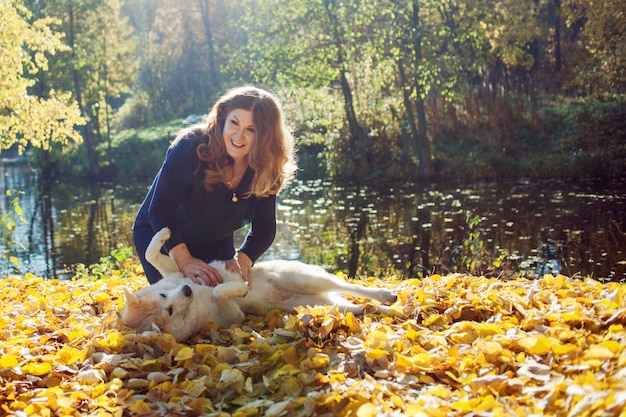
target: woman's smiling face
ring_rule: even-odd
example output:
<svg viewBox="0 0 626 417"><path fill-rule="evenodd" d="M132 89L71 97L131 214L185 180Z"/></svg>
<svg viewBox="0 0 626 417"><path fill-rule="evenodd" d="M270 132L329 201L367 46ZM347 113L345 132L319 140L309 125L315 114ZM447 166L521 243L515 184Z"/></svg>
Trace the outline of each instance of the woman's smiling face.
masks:
<svg viewBox="0 0 626 417"><path fill-rule="evenodd" d="M248 155L257 135L252 112L247 110L239 109L234 109L227 115L223 131L223 136L226 149L229 156L235 160L240 160L244 158Z"/></svg>

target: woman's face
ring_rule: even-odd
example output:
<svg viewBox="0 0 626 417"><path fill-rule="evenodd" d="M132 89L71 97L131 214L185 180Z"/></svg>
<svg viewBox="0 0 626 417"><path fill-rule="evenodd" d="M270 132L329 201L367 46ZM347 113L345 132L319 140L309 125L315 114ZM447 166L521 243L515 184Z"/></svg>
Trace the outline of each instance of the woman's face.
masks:
<svg viewBox="0 0 626 417"><path fill-rule="evenodd" d="M228 155L235 160L239 160L244 158L248 155L257 135L252 112L247 110L239 109L234 109L227 115L223 131L223 137Z"/></svg>

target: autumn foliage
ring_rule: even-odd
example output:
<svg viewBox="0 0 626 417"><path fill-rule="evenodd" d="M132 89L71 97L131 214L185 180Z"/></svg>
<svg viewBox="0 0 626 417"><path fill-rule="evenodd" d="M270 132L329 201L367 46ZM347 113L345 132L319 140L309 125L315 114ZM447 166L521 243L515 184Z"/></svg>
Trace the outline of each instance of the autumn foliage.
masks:
<svg viewBox="0 0 626 417"><path fill-rule="evenodd" d="M122 285L138 288L146 283L139 269L129 268L102 280L47 280L30 275L0 280L0 415L89 416L303 416L316 415L339 416L626 416L626 330L626 285L615 283L603 284L592 279L577 280L549 275L535 281L520 279L508 281L463 275L433 276L421 280L383 281L366 279L364 284L397 288L399 299L392 316L344 314L331 307L304 307L292 314L273 310L264 317L252 316L242 325L223 330L210 325L186 344L177 343L169 335L156 332L134 333L117 316L123 304Z"/></svg>

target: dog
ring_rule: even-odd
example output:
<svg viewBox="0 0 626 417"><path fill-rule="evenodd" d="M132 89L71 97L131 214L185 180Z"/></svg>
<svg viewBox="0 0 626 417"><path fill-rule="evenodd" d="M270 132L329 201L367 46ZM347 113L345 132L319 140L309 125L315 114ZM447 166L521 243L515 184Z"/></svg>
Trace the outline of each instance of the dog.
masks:
<svg viewBox="0 0 626 417"><path fill-rule="evenodd" d="M364 314L365 308L350 301L340 294L347 294L355 297L373 299L385 304L393 304L397 299L396 294L387 289L367 287L347 282L327 272L323 268L296 261L275 260L260 262L252 267L249 274L249 285L244 281L239 273L227 271L223 262L211 262L212 266L220 272L224 281L214 287L196 284L184 277L174 260L161 252L162 245L170 238L170 230L164 227L153 238L146 252L146 259L165 277L154 284L134 292L125 287L125 304L121 316L124 323L139 332L154 329L171 334L178 342L186 340L201 330L207 323L216 322L222 329L243 322L246 314L262 315L275 308L293 312L297 306L335 305L342 311L360 315ZM379 304L374 310L381 313L389 313L389 308Z"/></svg>

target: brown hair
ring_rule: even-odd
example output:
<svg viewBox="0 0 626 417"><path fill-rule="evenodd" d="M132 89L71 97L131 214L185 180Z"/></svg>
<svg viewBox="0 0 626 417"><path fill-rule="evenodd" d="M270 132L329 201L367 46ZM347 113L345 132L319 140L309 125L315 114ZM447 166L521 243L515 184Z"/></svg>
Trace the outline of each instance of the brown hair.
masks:
<svg viewBox="0 0 626 417"><path fill-rule="evenodd" d="M287 180L293 177L297 168L297 160L295 154L294 138L286 126L279 101L272 93L253 86L247 85L230 90L217 101L208 115L204 129L209 141L198 145L197 154L200 160L206 163L203 185L210 192L216 184L226 181L225 169L234 163L226 151L223 138L223 131L227 115L235 109L247 110L252 112L256 133L256 137L248 156L248 165L255 172L250 190L245 196L265 197L279 192Z"/></svg>

